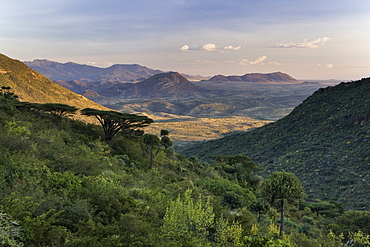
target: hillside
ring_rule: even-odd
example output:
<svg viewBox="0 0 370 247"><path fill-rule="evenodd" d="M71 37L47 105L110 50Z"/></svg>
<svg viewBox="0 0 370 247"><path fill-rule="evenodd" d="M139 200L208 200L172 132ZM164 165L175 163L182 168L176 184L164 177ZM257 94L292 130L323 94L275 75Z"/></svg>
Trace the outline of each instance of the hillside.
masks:
<svg viewBox="0 0 370 247"><path fill-rule="evenodd" d="M12 91L17 95L21 101L25 101L37 103L50 103L48 102L67 104L75 106L79 108L85 108L87 107L99 109L108 109L104 107L53 82L44 76L28 67L23 63L19 61L0 54L0 86L11 87Z"/></svg>
<svg viewBox="0 0 370 247"><path fill-rule="evenodd" d="M275 122L249 132L231 135L221 139L202 143L186 149L181 152L189 156L193 155L204 158L210 155L224 154L229 155L242 153L251 157L264 167L266 173L281 170L293 172L300 178L310 197L316 197L327 200L337 200L343 203L347 209L370 209L370 168L369 164L370 160L370 77L359 81L344 83L331 87L320 89L298 106L287 116Z"/></svg>
<svg viewBox="0 0 370 247"><path fill-rule="evenodd" d="M46 60L35 60L31 61L25 62L26 65L42 74L52 80L59 80L68 81L75 80L87 82L110 81L133 81L146 79L155 74L162 73L162 71L148 68L147 67L135 64L116 64L111 66L107 68L101 68L93 66L79 64L71 62L66 63L62 63Z"/></svg>
<svg viewBox="0 0 370 247"><path fill-rule="evenodd" d="M264 74L258 73L254 73L246 74L242 76L231 76L217 75L208 80L202 81L203 82L219 82L217 83L224 82L222 83L229 82L242 82L263 83L290 83L297 84L302 82L286 74L281 72L275 72L273 73Z"/></svg>

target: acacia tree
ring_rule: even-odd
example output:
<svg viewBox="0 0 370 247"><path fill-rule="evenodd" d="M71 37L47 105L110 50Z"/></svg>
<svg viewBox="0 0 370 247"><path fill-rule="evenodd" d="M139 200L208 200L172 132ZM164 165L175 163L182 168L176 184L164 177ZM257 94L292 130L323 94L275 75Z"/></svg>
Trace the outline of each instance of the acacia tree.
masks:
<svg viewBox="0 0 370 247"><path fill-rule="evenodd" d="M0 96L2 96L7 99L13 100L14 99L18 99L18 96L16 95L12 92L11 91L11 87L3 86L1 86L0 91Z"/></svg>
<svg viewBox="0 0 370 247"><path fill-rule="evenodd" d="M284 205L285 201L291 202L292 201L306 197L301 183L297 177L293 173L283 172L274 172L263 182L261 190L263 196L272 204L276 200L280 200L280 216L281 214L280 223L280 236L282 236L284 231Z"/></svg>
<svg viewBox="0 0 370 247"><path fill-rule="evenodd" d="M74 114L77 112L78 108L66 104L56 103L47 103L39 105L39 108L44 111L49 112L55 116L60 118L69 116Z"/></svg>
<svg viewBox="0 0 370 247"><path fill-rule="evenodd" d="M90 116L94 116L99 122L102 126L105 138L105 141L110 141L118 132L127 130L127 131L138 128L142 128L147 126L154 121L146 116L141 116L133 114L123 113L115 111L104 111L90 108L86 108L81 111L82 115Z"/></svg>

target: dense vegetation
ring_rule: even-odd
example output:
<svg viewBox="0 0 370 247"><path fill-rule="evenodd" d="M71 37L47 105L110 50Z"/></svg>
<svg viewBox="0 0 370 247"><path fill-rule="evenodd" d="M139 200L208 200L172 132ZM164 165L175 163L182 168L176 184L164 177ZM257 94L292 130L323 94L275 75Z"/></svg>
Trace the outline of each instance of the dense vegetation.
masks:
<svg viewBox="0 0 370 247"><path fill-rule="evenodd" d="M200 144L186 150L182 153L189 155L194 155L205 158L210 155L233 155L240 153L247 155L264 167L266 174L276 171L294 172L302 182L310 198L319 198L323 200L333 200L341 202L346 209L359 210L370 210L370 204L370 119L370 78L357 81L340 84L336 86L320 89L298 106L287 116L275 122L249 132L231 135L221 139Z"/></svg>
<svg viewBox="0 0 370 247"><path fill-rule="evenodd" d="M200 162L195 156L188 159L170 150L170 133L164 130L160 134L163 140L152 142L153 138L136 132L119 132L109 141L104 141L104 133L101 126L88 124L67 118L68 114L59 114L51 109L18 102L8 87L0 92L0 246L191 246L343 246L350 238L359 246L369 246L370 222L370 212L344 211L340 203L315 200L294 200L285 205L285 223L284 236L279 237L279 205L270 204L260 191L264 179L257 174L262 169L249 158L243 155L213 157L213 163ZM62 105L51 105L57 108L69 109L72 115L76 110Z"/></svg>

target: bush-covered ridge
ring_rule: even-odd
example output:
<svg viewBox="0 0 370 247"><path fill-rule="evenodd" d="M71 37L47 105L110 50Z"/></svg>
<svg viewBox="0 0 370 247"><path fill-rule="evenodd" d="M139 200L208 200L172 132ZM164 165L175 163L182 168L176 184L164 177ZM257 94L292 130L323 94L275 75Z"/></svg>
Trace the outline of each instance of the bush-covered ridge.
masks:
<svg viewBox="0 0 370 247"><path fill-rule="evenodd" d="M119 132L108 142L102 141L104 134L100 126L90 125L58 115L19 106L17 99L5 92L0 93L0 240L1 246L193 246L343 246L349 238L362 246L367 246L370 230L370 212L345 211L339 203L314 200L293 201L285 205L285 237L279 237L277 205L268 203L259 192L264 179L256 174L260 169L249 157L242 155L213 157L213 163L200 162L195 156L186 159L159 144L154 146L139 135L130 135ZM166 136L171 134L163 131L159 135Z"/></svg>
<svg viewBox="0 0 370 247"><path fill-rule="evenodd" d="M370 153L370 77L358 81L343 83L336 86L320 89L298 106L287 116L275 122L249 132L228 136L221 139L200 144L186 150L182 153L189 155L196 155L200 157L205 157L209 155L222 154L232 155L238 153L242 153L250 156L265 168L266 173L281 170L294 172L301 180L309 196L329 200L336 200L342 202L347 209L370 209L370 199Z"/></svg>

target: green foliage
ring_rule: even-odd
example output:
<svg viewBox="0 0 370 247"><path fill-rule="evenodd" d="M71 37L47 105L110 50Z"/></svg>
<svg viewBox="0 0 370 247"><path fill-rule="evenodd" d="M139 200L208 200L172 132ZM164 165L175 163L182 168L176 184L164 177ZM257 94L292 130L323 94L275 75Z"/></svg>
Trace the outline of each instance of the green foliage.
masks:
<svg viewBox="0 0 370 247"><path fill-rule="evenodd" d="M24 239L24 234L22 229L19 224L6 214L2 213L0 213L0 244L1 246L12 247L21 247L25 245L23 243Z"/></svg>
<svg viewBox="0 0 370 247"><path fill-rule="evenodd" d="M237 208L248 207L257 201L255 194L247 188L244 188L237 184L227 179L218 178L218 179L207 178L201 181L200 180L200 185L204 188L216 195L221 196L224 204L232 209Z"/></svg>
<svg viewBox="0 0 370 247"><path fill-rule="evenodd" d="M196 200L192 199L192 190L187 190L185 193L183 198L179 196L176 200L171 202L169 207L167 208L166 213L163 219L163 225L161 229L162 234L161 239L166 246L210 246L207 240L207 236L209 236L209 230L214 224L215 215L209 198L205 198L205 202L201 196Z"/></svg>
<svg viewBox="0 0 370 247"><path fill-rule="evenodd" d="M149 169L147 147L142 138L132 135L117 135L107 143L99 138L103 135L101 127L66 118L56 121L52 115L31 108L13 107L20 102L5 100L0 95L0 209L2 213L0 219L1 240L9 246L53 246L74 247L87 246L91 247L112 246L294 246L315 246L318 241L325 246L338 246L352 238L358 243L366 243L368 234L368 213L344 211L340 203L314 200L302 201L285 206L287 235L280 239L278 235L278 211L270 207L261 195L262 176L256 174L260 169L249 157L241 155L218 157L210 164L194 157L187 159L181 155L167 151L157 136L154 157L155 167ZM3 109L4 104L12 111ZM168 137L166 133L161 138Z"/></svg>
<svg viewBox="0 0 370 247"><path fill-rule="evenodd" d="M275 172L269 176L263 183L262 188L262 193L270 202L274 202L276 200L286 200L291 201L299 199L306 197L299 179L292 173L282 172Z"/></svg>

